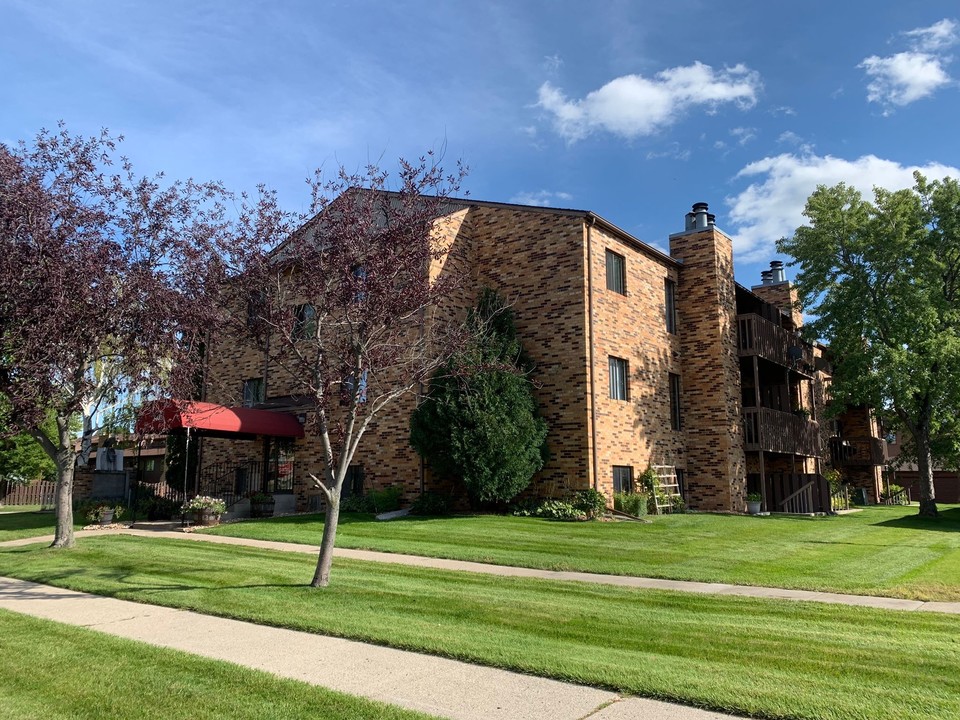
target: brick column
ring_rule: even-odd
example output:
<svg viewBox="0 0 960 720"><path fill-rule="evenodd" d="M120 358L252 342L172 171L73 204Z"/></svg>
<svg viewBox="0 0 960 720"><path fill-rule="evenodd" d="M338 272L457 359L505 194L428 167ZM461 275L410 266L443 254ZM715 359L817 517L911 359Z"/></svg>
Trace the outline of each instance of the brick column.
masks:
<svg viewBox="0 0 960 720"><path fill-rule="evenodd" d="M683 426L687 444L687 489L689 506L701 510L744 512L745 506L746 466L743 445L741 383L737 342L736 303L731 239L706 221L706 205L695 206L704 217L697 223L692 212L688 219L688 230L670 236L671 255L682 261L677 292L677 307L680 322Z"/></svg>

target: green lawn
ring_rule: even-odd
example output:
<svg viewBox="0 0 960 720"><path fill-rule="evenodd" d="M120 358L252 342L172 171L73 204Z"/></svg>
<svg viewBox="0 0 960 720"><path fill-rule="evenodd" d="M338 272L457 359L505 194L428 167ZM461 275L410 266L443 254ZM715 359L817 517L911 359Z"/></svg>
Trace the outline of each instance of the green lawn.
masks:
<svg viewBox="0 0 960 720"><path fill-rule="evenodd" d="M50 535L54 533L56 523L55 514L51 511L34 511L0 513L0 542L43 535ZM79 529L85 524L82 522L75 522L74 529Z"/></svg>
<svg viewBox="0 0 960 720"><path fill-rule="evenodd" d="M765 517L694 514L655 517L651 523L567 523L540 519L486 515L376 522L369 516L347 515L341 521L337 539L338 546L530 567L876 595L928 600L960 601L960 506L942 506L942 519L935 521L919 519L915 507L873 507L849 515L819 518ZM319 545L323 516L310 515L228 524L209 531L216 534Z"/></svg>
<svg viewBox="0 0 960 720"><path fill-rule="evenodd" d="M131 641L0 610L0 658L0 719L9 720L40 718L47 720L108 720L134 717L146 720L202 720L286 718L353 720L360 717L387 720L426 720L429 716L396 708L225 663Z"/></svg>
<svg viewBox="0 0 960 720"><path fill-rule="evenodd" d="M0 514L7 513L37 512L41 510L41 505L0 505Z"/></svg>
<svg viewBox="0 0 960 720"><path fill-rule="evenodd" d="M81 539L73 551L56 551L38 546L0 550L0 574L92 592L428 652L616 690L767 717L832 720L960 717L960 618L948 615L883 611L842 606L635 590L583 583L527 580L343 560L335 561L332 587L318 592L305 585L313 573L314 558L297 554L181 541L116 536Z"/></svg>

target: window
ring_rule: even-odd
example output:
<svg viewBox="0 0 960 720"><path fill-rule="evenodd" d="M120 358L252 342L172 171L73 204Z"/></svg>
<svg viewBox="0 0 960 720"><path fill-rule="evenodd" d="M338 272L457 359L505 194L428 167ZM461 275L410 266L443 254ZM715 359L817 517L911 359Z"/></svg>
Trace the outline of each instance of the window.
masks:
<svg viewBox="0 0 960 720"><path fill-rule="evenodd" d="M144 472L154 472L156 468L155 462L155 458L149 458L144 461Z"/></svg>
<svg viewBox="0 0 960 720"><path fill-rule="evenodd" d="M252 378L243 381L243 405L246 407L251 407L256 404L264 401L264 383L263 378Z"/></svg>
<svg viewBox="0 0 960 720"><path fill-rule="evenodd" d="M686 492L685 475L685 471L680 468L676 468L675 471L676 480L681 497L686 498L687 494Z"/></svg>
<svg viewBox="0 0 960 720"><path fill-rule="evenodd" d="M341 387L341 400L343 405L351 405L354 399L354 393L355 377L353 373L349 373L343 381ZM357 396L357 402L363 405L367 400L368 370L363 370L360 376L360 379Z"/></svg>
<svg viewBox="0 0 960 720"><path fill-rule="evenodd" d="M677 317L675 295L676 283L672 280L668 278L664 282L666 326L667 332L673 334L677 334Z"/></svg>
<svg viewBox="0 0 960 720"><path fill-rule="evenodd" d="M680 392L680 376L676 374L670 373L669 378L670 406L671 426L673 430L681 430L681 415Z"/></svg>
<svg viewBox="0 0 960 720"><path fill-rule="evenodd" d="M628 364L627 360L610 356L609 359L609 366L610 398L617 400L628 400Z"/></svg>
<svg viewBox="0 0 960 720"><path fill-rule="evenodd" d="M633 492L633 467L629 466L613 466L613 491L616 493L629 493Z"/></svg>
<svg viewBox="0 0 960 720"><path fill-rule="evenodd" d="M251 291L247 298L246 315L246 326L250 329L257 329L262 323L267 310L267 297L266 292L262 291Z"/></svg>
<svg viewBox="0 0 960 720"><path fill-rule="evenodd" d="M349 465L343 483L343 497L358 497L364 495L364 474L362 465Z"/></svg>
<svg viewBox="0 0 960 720"><path fill-rule="evenodd" d="M626 291L625 264L625 257L606 249L606 283L607 289L625 295Z"/></svg>
<svg viewBox="0 0 960 720"><path fill-rule="evenodd" d="M316 310L312 304L303 304L296 306L294 324L292 334L294 340L308 340L316 338L317 330Z"/></svg>
<svg viewBox="0 0 960 720"><path fill-rule="evenodd" d="M366 300L367 294L364 289L367 278L367 269L362 265L354 265L351 271L356 289L354 296L354 301L357 303L362 303Z"/></svg>

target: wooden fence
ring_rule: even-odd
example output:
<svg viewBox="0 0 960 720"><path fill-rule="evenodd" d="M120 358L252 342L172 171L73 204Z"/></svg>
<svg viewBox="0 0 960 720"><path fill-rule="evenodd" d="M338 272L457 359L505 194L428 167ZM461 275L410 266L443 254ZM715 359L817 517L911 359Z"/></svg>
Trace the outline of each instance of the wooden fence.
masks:
<svg viewBox="0 0 960 720"><path fill-rule="evenodd" d="M12 506L23 505L38 505L51 508L54 504L56 483L51 481L40 481L27 485L15 485L0 479L0 505L8 505Z"/></svg>

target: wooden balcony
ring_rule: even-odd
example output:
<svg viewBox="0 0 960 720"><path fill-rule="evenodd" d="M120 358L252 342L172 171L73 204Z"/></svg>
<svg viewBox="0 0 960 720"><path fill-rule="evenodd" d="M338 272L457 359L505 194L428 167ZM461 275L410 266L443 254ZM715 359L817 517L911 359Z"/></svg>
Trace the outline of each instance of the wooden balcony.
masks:
<svg viewBox="0 0 960 720"><path fill-rule="evenodd" d="M833 437L829 440L831 460L834 467L849 467L883 465L886 461L885 443L879 438L871 437L847 438Z"/></svg>
<svg viewBox="0 0 960 720"><path fill-rule="evenodd" d="M737 316L738 326L738 350L741 357L755 355L796 371L805 375L812 377L814 370L813 348L802 341L798 334L788 331L757 314L742 314Z"/></svg>
<svg viewBox="0 0 960 720"><path fill-rule="evenodd" d="M821 455L819 429L819 424L796 415L767 408L744 408L743 414L744 424L744 450L749 451L763 451L814 457Z"/></svg>

